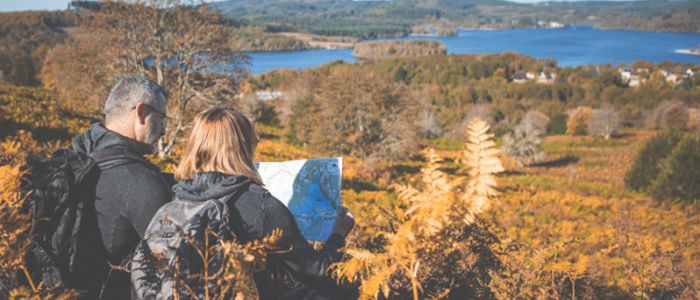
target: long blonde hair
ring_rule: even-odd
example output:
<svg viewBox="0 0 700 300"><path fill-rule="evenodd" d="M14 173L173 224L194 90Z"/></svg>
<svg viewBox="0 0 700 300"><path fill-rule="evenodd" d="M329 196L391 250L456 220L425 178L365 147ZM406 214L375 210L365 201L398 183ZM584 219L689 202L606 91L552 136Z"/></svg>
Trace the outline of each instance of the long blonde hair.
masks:
<svg viewBox="0 0 700 300"><path fill-rule="evenodd" d="M212 172L219 172L230 175L243 175L259 184L263 184L261 178L254 165L254 153L257 142L257 138L253 127L249 119L235 109L227 107L214 107L201 112L195 117L185 150L180 163L175 172L175 177L178 181L193 178L195 173Z"/></svg>

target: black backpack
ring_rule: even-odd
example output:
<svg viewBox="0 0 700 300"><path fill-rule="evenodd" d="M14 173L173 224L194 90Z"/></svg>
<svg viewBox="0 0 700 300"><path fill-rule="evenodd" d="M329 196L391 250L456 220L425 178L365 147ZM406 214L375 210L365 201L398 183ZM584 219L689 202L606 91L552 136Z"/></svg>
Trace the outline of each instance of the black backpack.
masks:
<svg viewBox="0 0 700 300"><path fill-rule="evenodd" d="M97 221L97 214L95 210L95 190L101 171L106 163L108 168L128 163L143 162L144 158L122 147L113 147L96 151L88 155L70 149L60 149L53 153L51 157L26 164L20 169L27 172L22 179L22 193L27 196L22 208L25 213L31 213L32 225L29 230L33 237L31 250L25 255L29 276L35 285L42 283L47 287L72 288L78 290L85 290L103 285L98 281L105 277L94 274L98 270L108 270L107 259L107 252L103 244ZM27 277L19 276L20 283L28 284Z"/></svg>

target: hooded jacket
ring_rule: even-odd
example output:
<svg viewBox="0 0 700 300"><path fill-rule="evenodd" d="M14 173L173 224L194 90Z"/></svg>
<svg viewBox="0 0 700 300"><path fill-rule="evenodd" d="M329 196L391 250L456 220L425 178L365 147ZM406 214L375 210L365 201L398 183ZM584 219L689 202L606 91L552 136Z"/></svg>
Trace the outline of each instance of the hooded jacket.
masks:
<svg viewBox="0 0 700 300"><path fill-rule="evenodd" d="M303 236L292 214L286 206L263 188L246 177L227 175L217 172L195 173L193 179L181 181L173 187L174 201L180 200L191 201L205 201L211 199L218 199L230 195L226 203L229 210L229 225L239 241L243 243L253 240L260 240L276 229L282 229L282 236L278 245L279 249L290 250L269 255L265 272L260 272L254 276L260 295L260 299L277 299L280 295L280 290L276 288L276 284L273 279L285 275L293 280L308 284L326 283L331 281L326 275L327 268L332 264L341 260L342 256L338 249L345 246L345 241L342 235L335 233L330 236L321 250L317 251L311 246Z"/></svg>
<svg viewBox="0 0 700 300"><path fill-rule="evenodd" d="M149 222L157 210L164 204L172 199L171 187L162 176L158 167L150 163L147 159L143 157L143 161L133 161L129 163L115 162L101 167L101 171L96 190L95 208L97 213L98 224L102 237L102 241L108 253L108 261L114 265L122 265L127 261L137 244L142 239ZM80 153L89 154L94 151L109 148L118 148L122 151L131 153L137 156L144 156L123 137L117 133L110 131L100 123L95 123L86 131L75 138L69 147ZM128 273L112 271L104 290L102 299L130 299L130 279ZM96 267L95 276L107 277L110 272L102 267ZM92 292L99 292L102 287L95 287Z"/></svg>

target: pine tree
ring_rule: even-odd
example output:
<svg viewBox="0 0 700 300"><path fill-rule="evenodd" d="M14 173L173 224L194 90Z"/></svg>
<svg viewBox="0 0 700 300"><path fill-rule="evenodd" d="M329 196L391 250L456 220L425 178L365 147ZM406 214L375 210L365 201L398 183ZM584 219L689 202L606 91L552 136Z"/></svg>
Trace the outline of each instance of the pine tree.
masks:
<svg viewBox="0 0 700 300"><path fill-rule="evenodd" d="M660 172L657 178L653 180L649 188L650 194L658 200L669 199L678 199L691 202L695 202L700 200L700 140L696 137L687 137L680 141L673 150L665 163L666 168Z"/></svg>
<svg viewBox="0 0 700 300"><path fill-rule="evenodd" d="M682 133L678 131L665 131L660 134L652 138L640 149L630 170L626 173L625 180L625 185L632 190L641 191L646 190L657 177L662 170L661 166L663 161L671 152L676 146L681 139Z"/></svg>

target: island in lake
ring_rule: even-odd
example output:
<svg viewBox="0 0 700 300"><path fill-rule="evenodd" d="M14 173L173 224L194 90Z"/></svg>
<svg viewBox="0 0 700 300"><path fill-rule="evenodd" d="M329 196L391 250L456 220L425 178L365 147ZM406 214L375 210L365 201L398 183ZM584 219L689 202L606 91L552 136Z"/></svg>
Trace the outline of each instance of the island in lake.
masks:
<svg viewBox="0 0 700 300"><path fill-rule="evenodd" d="M447 48L442 42L433 40L394 40L390 41L376 41L359 43L355 45L353 53L354 57L370 59L374 58L397 57L418 56L422 56L440 54L446 54Z"/></svg>

